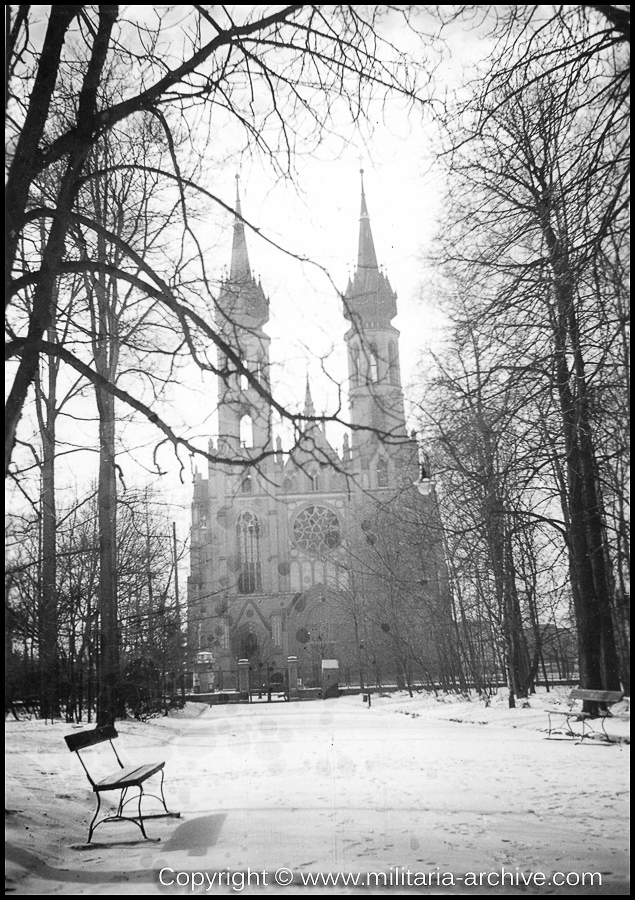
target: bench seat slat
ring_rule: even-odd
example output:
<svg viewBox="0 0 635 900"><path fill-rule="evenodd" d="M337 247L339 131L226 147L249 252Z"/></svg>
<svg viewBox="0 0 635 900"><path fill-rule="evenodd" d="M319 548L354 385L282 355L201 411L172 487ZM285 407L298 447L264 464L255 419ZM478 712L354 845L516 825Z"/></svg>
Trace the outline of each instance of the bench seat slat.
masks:
<svg viewBox="0 0 635 900"><path fill-rule="evenodd" d="M108 726L103 726L90 730L86 730L65 736L64 739L70 751L75 751L82 750L108 740L112 741L119 736L114 726L110 725Z"/></svg>
<svg viewBox="0 0 635 900"><path fill-rule="evenodd" d="M576 710L566 709L567 710L559 709L548 709L545 711L552 715L564 715L571 718L585 719L590 718L607 718L612 717L610 712L606 711L601 711L596 715Z"/></svg>
<svg viewBox="0 0 635 900"><path fill-rule="evenodd" d="M157 762L138 766L132 766L119 770L96 783L93 789L95 792L113 790L133 786L138 786L149 777L162 769L166 763L162 762Z"/></svg>
<svg viewBox="0 0 635 900"><path fill-rule="evenodd" d="M595 702L615 703L622 699L623 695L622 691L607 691L576 688L571 691L570 698Z"/></svg>

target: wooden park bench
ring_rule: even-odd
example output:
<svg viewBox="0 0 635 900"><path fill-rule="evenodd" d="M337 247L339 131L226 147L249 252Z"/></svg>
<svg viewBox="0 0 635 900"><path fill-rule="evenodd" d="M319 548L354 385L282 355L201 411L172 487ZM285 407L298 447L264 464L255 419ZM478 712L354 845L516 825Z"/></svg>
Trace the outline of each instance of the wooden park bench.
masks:
<svg viewBox="0 0 635 900"><path fill-rule="evenodd" d="M169 816L179 818L181 814L168 811L163 790L165 762L156 762L140 765L124 766L113 743L118 734L114 726L110 725L68 735L64 737L69 750L76 753L97 798L97 807L89 828L88 843L90 843L95 829L101 824L107 821L130 821L138 825L145 839L149 840L144 827L144 821L150 818L156 818ZM92 776L80 751L86 751L89 747L109 741L119 767L115 772L97 781ZM101 805L101 793L118 790L120 794L115 813L106 815L98 821ZM142 801L143 797L153 797L161 803L165 812L142 815ZM144 784L149 778L160 773L160 795L144 792ZM138 801L136 814L123 815L125 807L134 800ZM139 788L139 794L128 797L128 791L132 788Z"/></svg>
<svg viewBox="0 0 635 900"><path fill-rule="evenodd" d="M608 742L613 743L605 728L605 720L612 716L609 708L599 709L597 713L583 712L578 704L585 701L597 703L607 707L620 701L624 695L622 691L609 691L574 688L569 695L566 709L548 709L549 722L548 739L551 739L552 729L552 716L565 716L565 732L568 737L579 738L580 742L593 734L597 734ZM571 721L579 721L582 725L581 733L573 730L571 726ZM598 723L601 727L601 732L595 727Z"/></svg>

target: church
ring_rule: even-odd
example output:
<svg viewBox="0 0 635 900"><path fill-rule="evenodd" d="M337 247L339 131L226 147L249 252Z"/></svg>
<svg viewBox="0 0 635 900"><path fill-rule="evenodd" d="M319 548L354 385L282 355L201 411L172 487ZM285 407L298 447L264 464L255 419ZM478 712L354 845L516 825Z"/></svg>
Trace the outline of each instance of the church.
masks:
<svg viewBox="0 0 635 900"><path fill-rule="evenodd" d="M331 446L313 404L308 376L297 441L288 452L272 433L269 371L270 339L266 333L270 301L252 273L238 190L229 270L220 287L215 324L235 359L218 350L218 429L216 455L229 461L208 464L207 478L196 472L193 492L191 538L191 572L188 582L188 650L194 690L204 692L242 689L263 690L286 683L290 658L300 687L317 689L324 685L325 669L336 669L339 685L404 683L418 674L412 669L431 665L430 609L440 603L444 580L439 537L426 540L422 531L434 516L434 495L421 497L419 450L415 436L407 433L399 358L399 333L392 323L397 313L397 294L378 265L362 174L357 265L342 296L348 371L349 430L340 449ZM229 460L244 460L240 467Z"/></svg>

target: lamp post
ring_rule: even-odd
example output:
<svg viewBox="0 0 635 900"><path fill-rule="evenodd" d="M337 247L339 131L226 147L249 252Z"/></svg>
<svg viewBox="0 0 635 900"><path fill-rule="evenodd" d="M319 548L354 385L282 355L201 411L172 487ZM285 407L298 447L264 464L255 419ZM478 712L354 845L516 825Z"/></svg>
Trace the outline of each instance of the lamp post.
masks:
<svg viewBox="0 0 635 900"><path fill-rule="evenodd" d="M428 476L426 468L422 465L420 478L412 484L417 488L417 489L421 496L428 496L434 493L436 482L436 478Z"/></svg>

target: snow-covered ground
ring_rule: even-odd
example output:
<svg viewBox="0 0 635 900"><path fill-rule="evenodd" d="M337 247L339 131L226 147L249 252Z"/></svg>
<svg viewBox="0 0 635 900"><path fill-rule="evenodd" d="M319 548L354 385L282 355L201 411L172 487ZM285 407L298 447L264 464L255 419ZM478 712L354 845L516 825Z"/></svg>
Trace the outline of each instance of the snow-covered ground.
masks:
<svg viewBox="0 0 635 900"><path fill-rule="evenodd" d="M118 723L120 753L131 763L165 759L167 805L181 812L181 818L149 820L147 833L161 842L144 842L134 823L106 823L97 829L92 846L84 846L95 800L77 758L67 750L63 738L74 725L6 721L6 777L7 891L25 894L324 894L431 893L628 894L629 715L627 702L620 703L606 728L619 742L546 740L547 714L556 694L534 696L528 709L509 710L502 694L487 708L481 700L401 693L383 697L373 695L370 709L360 695L322 701L210 707L194 704L168 718ZM553 880L568 880L571 887L554 885Z"/></svg>

